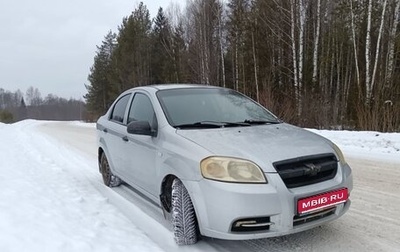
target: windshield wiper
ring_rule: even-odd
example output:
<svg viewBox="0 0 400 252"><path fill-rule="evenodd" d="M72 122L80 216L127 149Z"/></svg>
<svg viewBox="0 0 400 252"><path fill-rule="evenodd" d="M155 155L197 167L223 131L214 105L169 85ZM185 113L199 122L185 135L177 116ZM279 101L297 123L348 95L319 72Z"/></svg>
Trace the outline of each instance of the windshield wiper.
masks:
<svg viewBox="0 0 400 252"><path fill-rule="evenodd" d="M197 122L189 124L184 124L176 125L173 127L181 129L188 128L218 128L231 127L250 126L250 124L245 122L226 122L208 121L200 121L202 122Z"/></svg>
<svg viewBox="0 0 400 252"><path fill-rule="evenodd" d="M281 123L280 121L276 121L264 120L259 120L247 119L242 122L252 125L270 124L277 124Z"/></svg>
<svg viewBox="0 0 400 252"><path fill-rule="evenodd" d="M246 126L250 126L250 124L245 122L221 122L224 123L224 127L237 127Z"/></svg>

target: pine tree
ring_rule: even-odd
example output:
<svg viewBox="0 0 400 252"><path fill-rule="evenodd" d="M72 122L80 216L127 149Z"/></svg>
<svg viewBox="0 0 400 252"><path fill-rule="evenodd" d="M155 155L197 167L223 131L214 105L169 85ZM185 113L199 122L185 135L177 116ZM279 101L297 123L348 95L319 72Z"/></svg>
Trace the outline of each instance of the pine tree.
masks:
<svg viewBox="0 0 400 252"><path fill-rule="evenodd" d="M173 28L172 41L173 64L174 68L174 82L179 83L187 83L191 80L188 69L188 49L184 39L185 33L184 27L182 22L180 22Z"/></svg>
<svg viewBox="0 0 400 252"><path fill-rule="evenodd" d="M151 83L150 70L151 43L150 37L151 31L151 23L149 11L142 1L129 17L124 17L122 24L119 28L119 33L117 37L118 44L113 55L112 60L113 67L115 71L115 75L113 81L117 84L118 92L121 92L129 88L143 85L147 85Z"/></svg>
<svg viewBox="0 0 400 252"><path fill-rule="evenodd" d="M18 120L23 120L27 118L28 114L26 105L23 96L21 99L20 105L18 111Z"/></svg>
<svg viewBox="0 0 400 252"><path fill-rule="evenodd" d="M90 75L89 73L88 79L90 83L89 85L85 85L88 92L84 97L86 101L88 110L91 113L95 115L99 115L104 113L108 108L117 94L115 85L112 82L111 78L113 71L111 63L111 59L113 55L116 45L116 34L110 31L109 31L107 35L105 36L101 46L97 46L97 50L96 54L94 58L94 63L90 70Z"/></svg>
<svg viewBox="0 0 400 252"><path fill-rule="evenodd" d="M151 82L156 84L163 83L167 83L176 82L177 80L175 73L176 71L176 65L174 61L173 39L173 35L171 29L168 18L166 17L162 8L159 8L158 13L154 21L154 25L152 33L152 45L151 77L152 81Z"/></svg>

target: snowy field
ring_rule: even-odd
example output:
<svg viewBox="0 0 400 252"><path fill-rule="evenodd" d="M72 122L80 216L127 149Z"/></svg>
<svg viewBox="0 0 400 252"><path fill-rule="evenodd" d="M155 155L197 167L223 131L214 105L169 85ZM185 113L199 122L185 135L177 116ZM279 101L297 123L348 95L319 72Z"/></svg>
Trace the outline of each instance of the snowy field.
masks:
<svg viewBox="0 0 400 252"><path fill-rule="evenodd" d="M228 241L205 238L194 246L179 247L175 245L169 224L163 219L161 210L141 199L136 193L125 186L111 189L104 186L97 168L95 125L76 122L48 122L28 120L11 125L0 124L0 252L31 251L35 252L58 251L196 251L323 251L400 251L400 221L398 214L400 207L400 133L359 132L341 131L324 131L310 130L332 140L342 149L354 172L354 189L351 195L352 205L348 213L338 220L324 226L300 233L276 238L246 241Z"/></svg>

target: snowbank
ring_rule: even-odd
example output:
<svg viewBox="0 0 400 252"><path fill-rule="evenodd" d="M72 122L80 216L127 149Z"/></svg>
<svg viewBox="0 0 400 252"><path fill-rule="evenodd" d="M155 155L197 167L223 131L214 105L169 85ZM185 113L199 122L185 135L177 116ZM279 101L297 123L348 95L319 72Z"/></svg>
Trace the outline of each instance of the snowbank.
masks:
<svg viewBox="0 0 400 252"><path fill-rule="evenodd" d="M367 158L381 159L400 162L400 133L385 133L370 131L337 131L323 130L307 129L313 132L323 136L329 139L341 148L345 155Z"/></svg>
<svg viewBox="0 0 400 252"><path fill-rule="evenodd" d="M71 153L65 146L53 144L49 138L37 133L33 127L39 123L31 119L11 125L0 124L0 181L0 243L1 251L13 252L22 251L121 251L164 251L139 229L118 209L109 202L108 198L101 194L94 185L101 183L96 171L93 178L85 170L93 171L96 166L95 159L91 161L81 157L75 153Z"/></svg>
<svg viewBox="0 0 400 252"><path fill-rule="evenodd" d="M76 126L91 128L95 128L96 127L96 123L87 123L80 121L70 121L72 122L67 122L70 124Z"/></svg>

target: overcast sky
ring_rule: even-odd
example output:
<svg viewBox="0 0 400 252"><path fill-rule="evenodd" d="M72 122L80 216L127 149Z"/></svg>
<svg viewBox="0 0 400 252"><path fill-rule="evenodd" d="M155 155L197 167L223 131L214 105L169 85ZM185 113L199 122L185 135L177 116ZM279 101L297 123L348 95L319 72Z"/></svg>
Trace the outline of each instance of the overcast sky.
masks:
<svg viewBox="0 0 400 252"><path fill-rule="evenodd" d="M140 1L132 0L6 0L0 0L0 88L14 92L19 89L25 94L28 87L33 86L39 89L43 97L50 93L65 98L81 98L86 92L84 85L88 83L87 78L96 50L96 45L100 45L102 40L109 30L116 32L118 27L122 22L122 18L129 15L138 5ZM179 3L185 0L142 0L150 12L151 17L154 18L159 7L167 8L171 2Z"/></svg>

